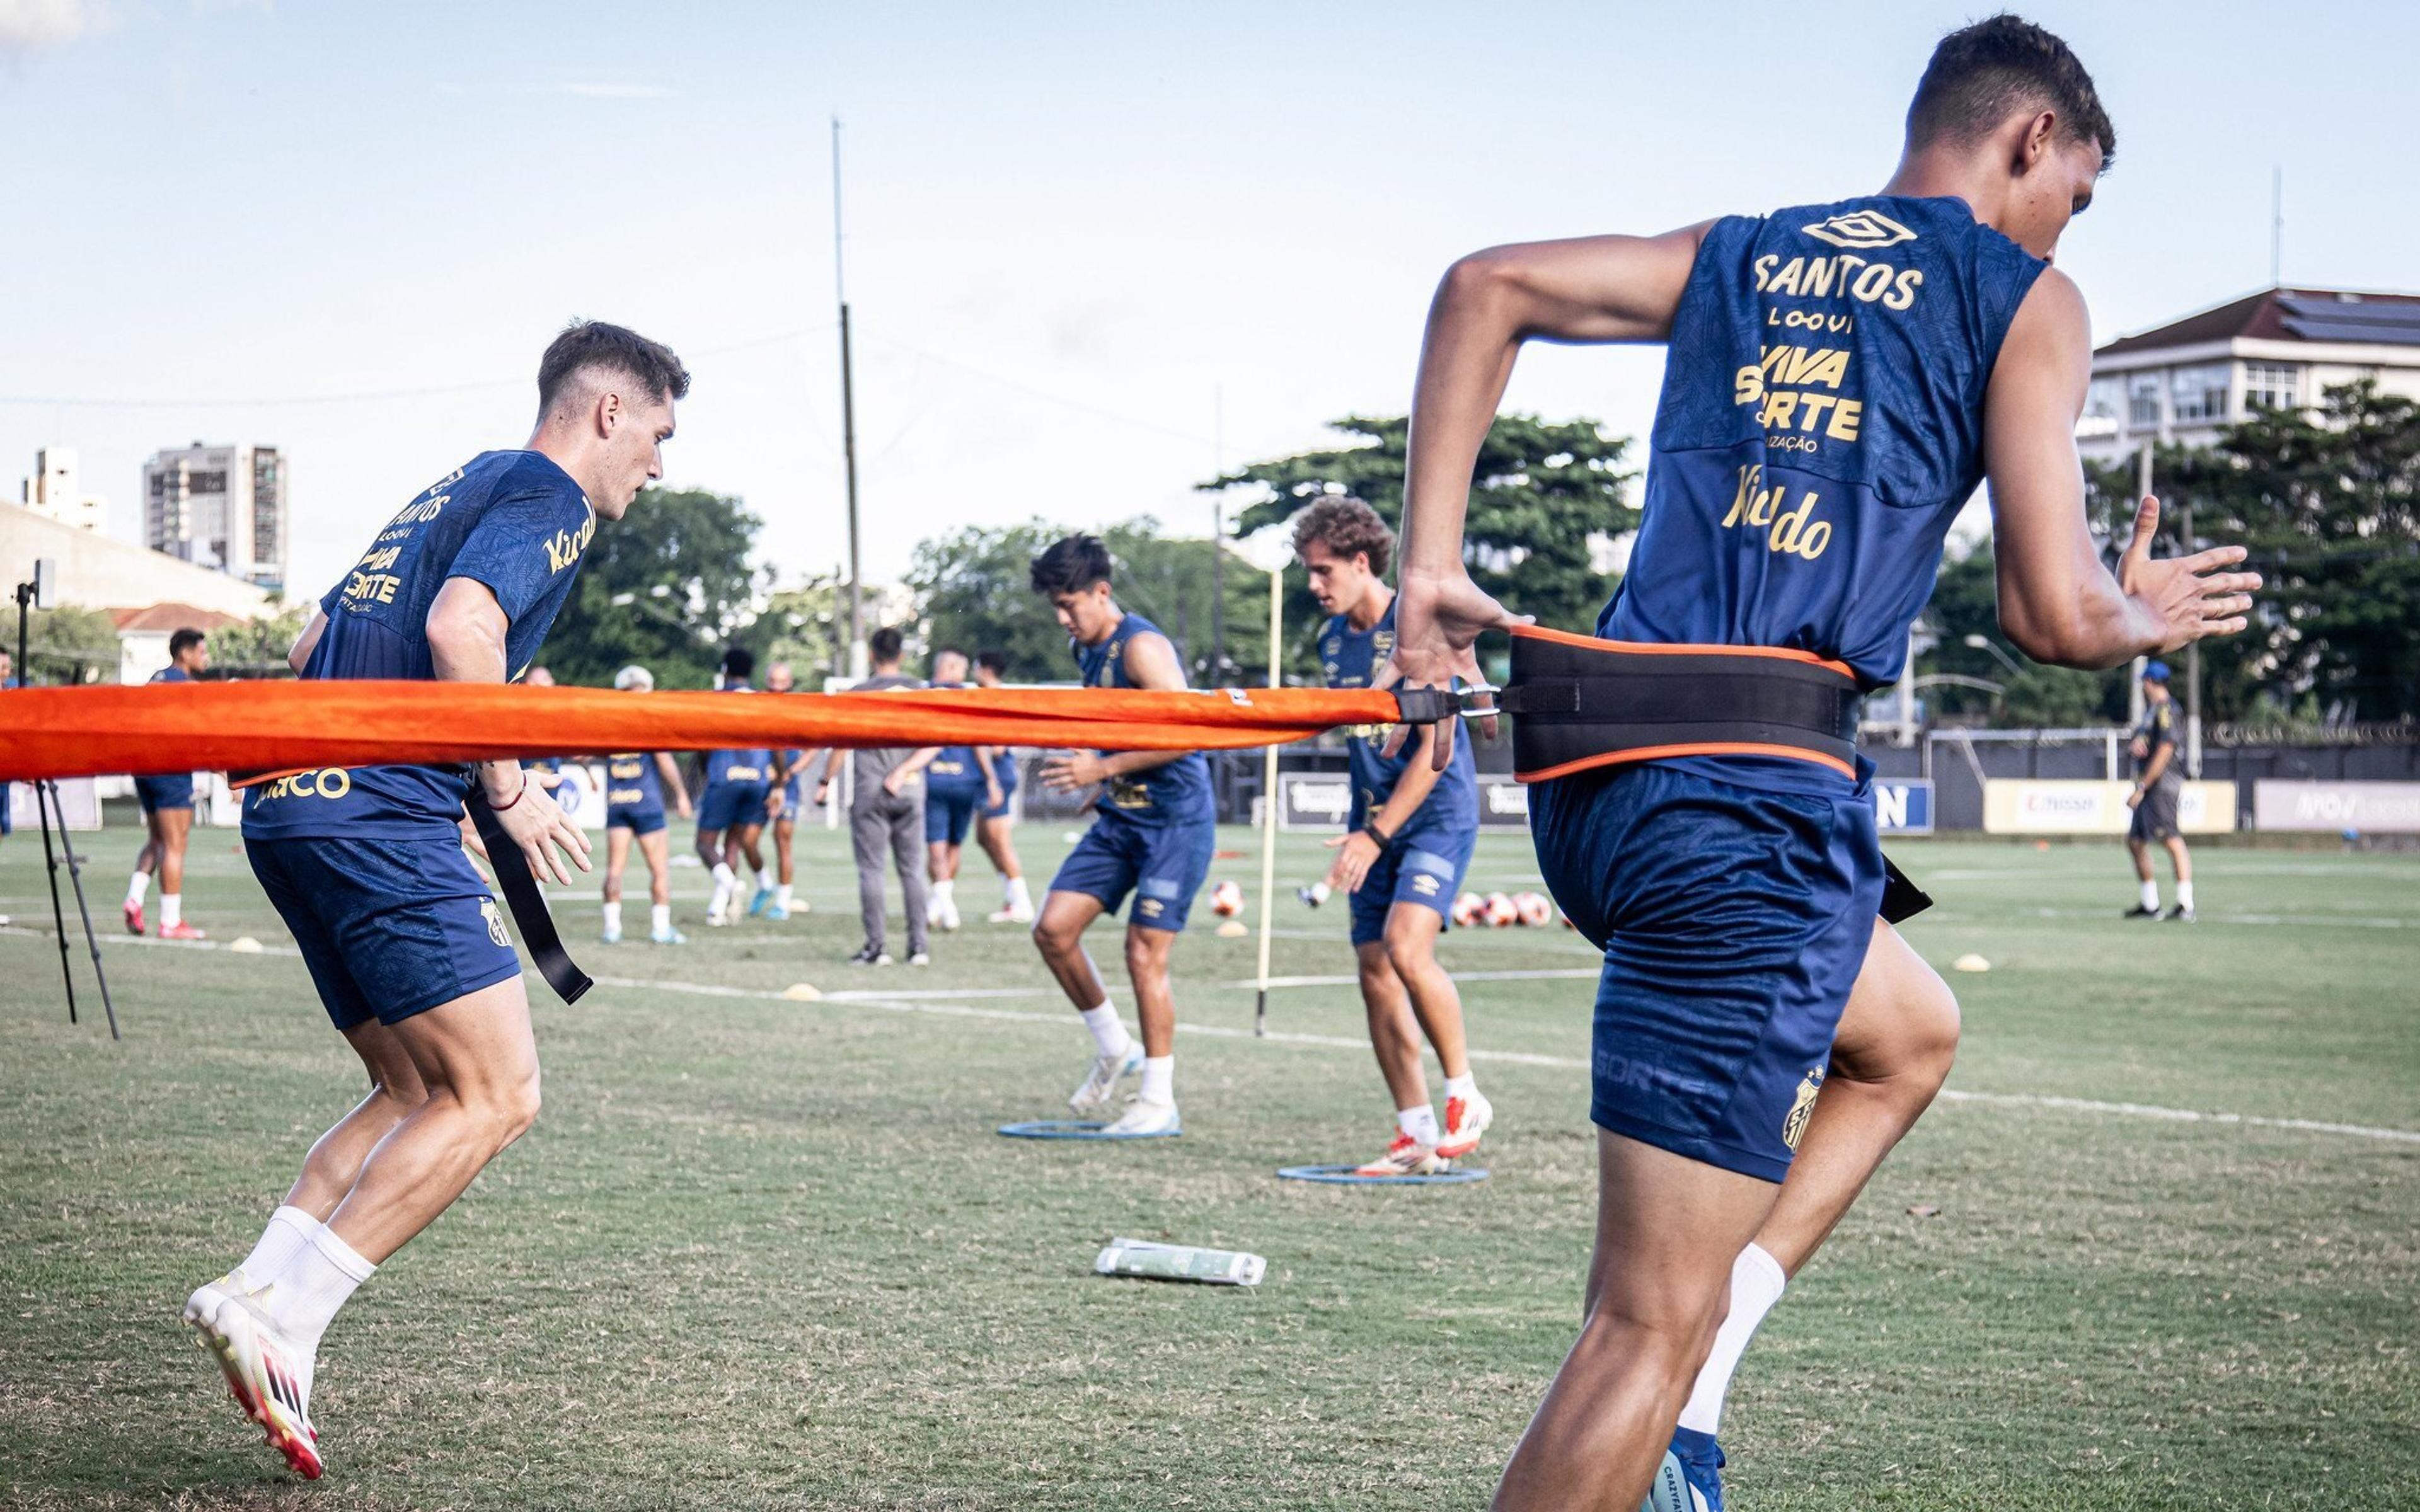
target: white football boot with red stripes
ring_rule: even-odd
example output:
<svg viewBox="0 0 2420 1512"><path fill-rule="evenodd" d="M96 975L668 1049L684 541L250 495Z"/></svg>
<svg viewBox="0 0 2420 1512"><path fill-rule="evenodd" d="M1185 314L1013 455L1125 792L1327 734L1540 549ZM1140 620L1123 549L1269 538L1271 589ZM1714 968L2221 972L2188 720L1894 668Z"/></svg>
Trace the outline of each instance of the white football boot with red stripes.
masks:
<svg viewBox="0 0 2420 1512"><path fill-rule="evenodd" d="M1440 1174L1450 1169L1450 1163L1441 1157L1438 1149L1422 1145L1411 1134L1399 1130L1385 1154L1378 1159L1355 1168L1352 1174L1357 1177L1376 1179L1400 1178Z"/></svg>
<svg viewBox="0 0 2420 1512"><path fill-rule="evenodd" d="M291 1346L277 1330L239 1271L197 1289L188 1300L183 1316L219 1364L232 1395L248 1416L264 1429L270 1445L283 1456L289 1469L307 1478L318 1479L323 1471L307 1409L314 1361L310 1355Z"/></svg>
<svg viewBox="0 0 2420 1512"><path fill-rule="evenodd" d="M1493 1120L1492 1103L1474 1089L1469 1097L1450 1097L1447 1101L1441 1136L1435 1149L1438 1155L1449 1160L1464 1158L1478 1149L1481 1136Z"/></svg>

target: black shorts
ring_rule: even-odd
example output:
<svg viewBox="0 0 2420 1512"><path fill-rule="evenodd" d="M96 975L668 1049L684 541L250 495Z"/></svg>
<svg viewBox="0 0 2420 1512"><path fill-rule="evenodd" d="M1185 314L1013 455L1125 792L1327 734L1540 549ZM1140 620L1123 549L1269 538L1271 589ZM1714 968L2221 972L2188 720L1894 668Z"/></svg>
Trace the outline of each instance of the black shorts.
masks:
<svg viewBox="0 0 2420 1512"><path fill-rule="evenodd" d="M2160 781L2151 787L2133 809L2129 828L2129 840L2144 842L2163 841L2180 835L2179 813L2181 781Z"/></svg>

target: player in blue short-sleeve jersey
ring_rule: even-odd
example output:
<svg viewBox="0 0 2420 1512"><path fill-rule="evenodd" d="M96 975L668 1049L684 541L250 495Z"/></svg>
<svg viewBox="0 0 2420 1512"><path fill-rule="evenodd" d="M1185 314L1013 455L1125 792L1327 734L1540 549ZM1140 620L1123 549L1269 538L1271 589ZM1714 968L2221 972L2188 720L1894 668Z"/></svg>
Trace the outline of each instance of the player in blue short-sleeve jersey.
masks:
<svg viewBox="0 0 2420 1512"><path fill-rule="evenodd" d="M161 939L200 940L205 933L183 919L181 889L184 858L195 809L192 773L134 778L134 784L147 826L147 840L138 856L123 908L127 927L134 935L145 933L145 897L155 872L161 887ZM151 683L191 682L209 665L206 637L196 628L180 628L169 638L170 665L152 675Z"/></svg>
<svg viewBox="0 0 2420 1512"><path fill-rule="evenodd" d="M1429 731L1388 755L1386 729L1348 732L1352 799L1346 835L1328 842L1337 852L1325 885L1344 894L1372 1044L1395 1107L1396 1126L1387 1151L1356 1173L1377 1178L1436 1174L1476 1150L1494 1112L1470 1072L1460 995L1435 954L1472 857L1479 827L1476 771L1468 742L1459 742L1442 772L1427 761ZM1392 533L1373 508L1360 500L1328 495L1295 517L1293 540L1317 602L1331 615L1318 629L1317 652L1329 687L1366 687L1393 647L1394 594L1383 579L1395 544ZM1428 1093L1420 1053L1424 1035L1445 1072L1445 1114L1441 1121Z"/></svg>
<svg viewBox="0 0 2420 1512"><path fill-rule="evenodd" d="M1079 1115L1107 1111L1126 1079L1140 1075L1140 1087L1105 1131L1119 1137L1169 1134L1182 1127L1171 1088L1175 1010L1169 972L1170 954L1214 857L1216 814L1207 761L1200 751L1082 752L1052 759L1041 769L1044 785L1061 793L1097 788L1094 823L1055 873L1032 933L1047 964L1084 1019L1096 1046L1092 1067L1069 1103ZM1050 601L1088 687L1182 690L1187 683L1172 645L1150 622L1121 608L1112 596L1110 557L1098 537L1066 536L1032 559L1031 585ZM1131 896L1125 951L1142 1036L1140 1045L1126 1032L1081 941L1085 928L1104 912L1113 913Z"/></svg>
<svg viewBox="0 0 2420 1512"><path fill-rule="evenodd" d="M1466 570L1461 525L1481 447L1525 340L1668 344L1637 539L1599 636L1647 644L1769 648L1831 662L1869 691L1898 679L1952 519L1989 477L2003 628L2036 660L2093 669L2243 625L2257 577L2230 571L2240 548L2153 561L2157 501L2144 500L2116 575L2103 567L2087 524L2074 435L2092 363L2089 327L2078 289L2048 261L2110 160L2116 138L2089 77L2061 40L2004 14L1950 34L1936 49L1909 110L1904 157L1881 193L1639 237L1603 237L1492 249L1456 263L1433 301L1410 426L1397 646L1388 677L1424 687L1476 674L1476 637L1515 623ZM1872 768L1707 750L1581 769L1531 787L1532 831L1544 875L1578 930L1605 951L1592 1027L1601 1211L1583 1331L1508 1465L1494 1505L1633 1512L1668 1451L1701 1505L1721 1506L1715 1427L1732 1365L1761 1319L1942 1083L1956 1041L1956 1004L1932 970L1876 916L1885 880L1869 783Z"/></svg>
<svg viewBox="0 0 2420 1512"><path fill-rule="evenodd" d="M1014 841L1016 794L1019 779L1017 758L1013 748L994 748L985 805L977 820L976 836L999 874L1002 890L1002 906L986 917L991 923L1031 924L1036 912ZM998 650L985 650L974 657L975 685L990 689L1006 686L1007 658Z"/></svg>
<svg viewBox="0 0 2420 1512"><path fill-rule="evenodd" d="M697 803L696 851L714 881L706 922L714 928L735 923L740 918L738 867L743 858L755 877L755 896L750 912L761 913L772 896L764 880L765 867L759 841L764 827L779 810L783 800L775 752L768 748L709 750L704 761L704 785ZM754 655L747 647L727 647L721 661L721 690L752 695Z"/></svg>
<svg viewBox="0 0 2420 1512"><path fill-rule="evenodd" d="M693 811L678 766L670 754L660 751L612 753L605 758L605 794L608 855L603 879L603 942L619 943L623 937L622 878L634 841L647 865L650 886L650 939L657 944L683 944L687 938L673 926L666 809L667 791L680 817L689 819ZM646 668L631 664L617 671L613 685L619 691L652 692L655 679Z"/></svg>
<svg viewBox="0 0 2420 1512"><path fill-rule="evenodd" d="M278 776L246 792L243 825L246 857L293 936L327 1011L368 1072L369 1095L311 1147L301 1174L249 1256L225 1276L193 1292L184 1314L216 1356L235 1395L293 1468L317 1476L321 1462L307 1406L319 1335L353 1288L448 1206L537 1115L539 1072L519 964L497 904L461 848L458 828L474 783L535 875L564 884L587 864L587 840L518 760L476 764L327 768ZM671 350L620 327L580 322L555 339L539 364L539 419L525 449L482 453L407 503L317 606L288 658L301 677L505 683L521 675L565 602L597 528L619 520L659 467L689 378Z"/></svg>
<svg viewBox="0 0 2420 1512"><path fill-rule="evenodd" d="M944 746L924 767L924 830L931 884L928 895L928 924L948 933L960 929L961 919L954 896L954 884L961 863L964 843L979 814L1006 802L998 781L995 748L985 746ZM962 651L944 647L933 656L933 688L966 687L970 663Z"/></svg>

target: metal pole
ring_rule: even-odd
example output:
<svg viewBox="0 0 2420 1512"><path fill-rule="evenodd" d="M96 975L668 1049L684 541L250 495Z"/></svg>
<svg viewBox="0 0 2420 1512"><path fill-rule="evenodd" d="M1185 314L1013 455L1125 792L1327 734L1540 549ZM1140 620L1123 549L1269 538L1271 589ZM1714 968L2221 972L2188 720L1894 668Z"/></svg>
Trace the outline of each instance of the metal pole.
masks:
<svg viewBox="0 0 2420 1512"><path fill-rule="evenodd" d="M2136 656L2130 665L2129 700L2129 723L2139 727L2144 715L2145 700L2142 688L2142 675L2148 657ZM2138 452L2137 501L2151 495L2153 484L2153 442L2148 436L2143 441ZM2129 512L2127 528L2131 529L2132 512Z"/></svg>
<svg viewBox="0 0 2420 1512"><path fill-rule="evenodd" d="M58 861L53 850L48 810L40 781L32 784L39 821L70 1025L78 1023L69 944L65 932L63 909L57 887ZM19 609L18 677L21 687L30 686L32 674L28 645L28 621L33 584L17 585L16 601ZM64 815L62 810L62 843L64 840Z"/></svg>
<svg viewBox="0 0 2420 1512"><path fill-rule="evenodd" d="M60 845L66 858L72 887L78 901L80 917L96 976L96 980L104 1007L105 1015L114 1041L122 1038L115 1014L85 894L81 882L82 861L75 852L67 827L63 803L54 781L44 781L37 786L38 796L46 790L58 816ZM62 954L66 954L66 945L62 929Z"/></svg>
<svg viewBox="0 0 2420 1512"><path fill-rule="evenodd" d="M1226 658L1223 588L1223 559L1226 551L1223 515L1223 489L1213 492L1213 541L1212 655L1208 681L1215 685L1224 685ZM1223 386L1214 387L1214 479L1223 474Z"/></svg>
<svg viewBox="0 0 2420 1512"><path fill-rule="evenodd" d="M2197 780L2201 778L2202 755L2201 689L2201 658L2198 641L2188 645L2186 652L2187 672L2185 767L2188 776ZM2183 540L2182 549L2188 553L2195 549L2195 513L2193 504L2189 499L2181 507L2180 518Z"/></svg>
<svg viewBox="0 0 2420 1512"><path fill-rule="evenodd" d="M1265 1035L1270 972L1272 915L1278 810L1279 747L1273 743L1264 749L1264 779L1263 850L1261 873L1257 993L1254 1026L1255 1037ZM1281 567L1269 570L1270 587L1267 687L1280 687L1281 607L1283 576Z"/></svg>
<svg viewBox="0 0 2420 1512"><path fill-rule="evenodd" d="M868 663L862 622L859 513L859 491L853 409L853 373L850 309L845 297L843 255L841 121L835 115L831 120L835 262L835 288L839 316L848 551L849 676L860 679L866 675Z"/></svg>

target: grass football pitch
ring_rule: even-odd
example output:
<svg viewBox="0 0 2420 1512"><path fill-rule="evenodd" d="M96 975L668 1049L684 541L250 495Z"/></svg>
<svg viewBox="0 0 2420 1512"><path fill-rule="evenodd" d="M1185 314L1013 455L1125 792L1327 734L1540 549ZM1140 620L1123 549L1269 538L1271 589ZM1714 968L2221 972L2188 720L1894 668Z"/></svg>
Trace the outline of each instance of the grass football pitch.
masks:
<svg viewBox="0 0 2420 1512"><path fill-rule="evenodd" d="M1585 1075L1592 952L1560 928L1458 932L1446 942L1497 1118L1480 1184L1411 1190L1330 1189L1274 1180L1278 1165L1368 1159L1388 1136L1388 1104L1365 1047L1339 903L1311 913L1291 895L1318 867L1316 840L1290 836L1282 854L1270 1038L1251 1037L1253 941L1213 938L1205 905L1178 947L1182 1139L1113 1146L1010 1141L997 1124L1060 1115L1090 1047L1018 929L989 926L990 872L971 851L961 892L970 921L924 971L856 969L854 883L838 836L801 837L802 918L707 931L701 871L675 872L685 948L597 945L590 889L557 903L566 936L600 985L568 1008L530 978L547 1077L539 1125L363 1290L329 1334L314 1395L328 1477L308 1489L282 1473L177 1319L183 1293L241 1257L314 1136L358 1094L358 1075L227 831L198 834L185 896L210 949L128 942L116 908L138 834L114 812L85 877L127 1039L109 1042L76 939L82 1026L66 1023L37 838L0 844L0 1505L15 1508L1429 1508L1479 1506L1575 1330L1594 1198ZM1950 1096L1932 1110L1772 1316L1740 1371L1724 1432L1738 1510L2420 1507L2420 858L2203 847L2197 926L2122 922L2133 883L2115 846L1910 841L1893 852L1941 902L1907 933L1937 966L1975 951L1991 972L1953 975L1967 1029ZM1252 1291L1096 1278L1090 1261L1113 1234L1255 1250L1270 1267ZM1490 838L1473 872L1481 888L1536 885L1525 841ZM1066 847L1059 827L1026 826L1019 841L1038 888ZM1256 887L1255 862L1214 869Z"/></svg>

